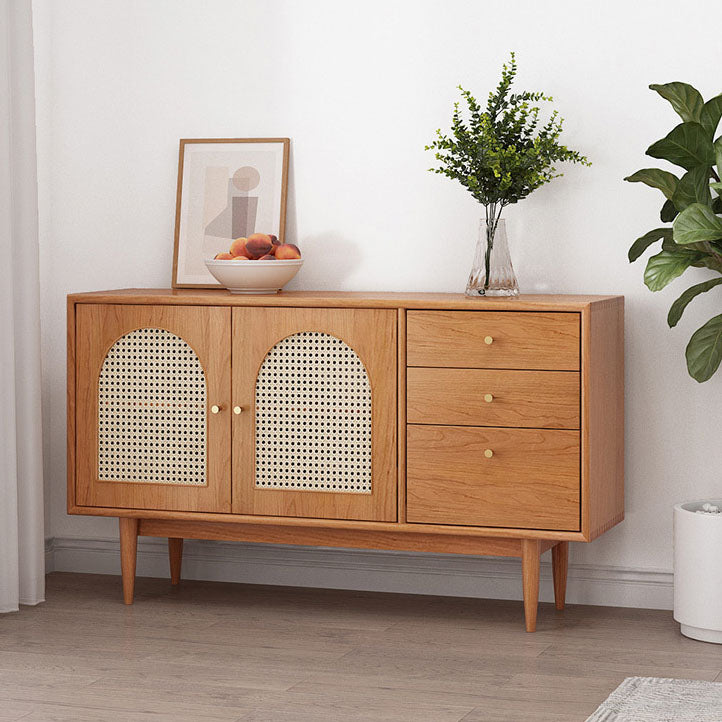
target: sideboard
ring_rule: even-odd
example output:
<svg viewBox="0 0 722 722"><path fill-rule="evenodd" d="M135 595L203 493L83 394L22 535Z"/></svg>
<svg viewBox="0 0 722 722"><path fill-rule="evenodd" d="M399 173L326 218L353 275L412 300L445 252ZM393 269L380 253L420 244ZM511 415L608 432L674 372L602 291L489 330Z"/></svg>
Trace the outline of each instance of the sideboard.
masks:
<svg viewBox="0 0 722 722"><path fill-rule="evenodd" d="M623 519L623 297L615 296L542 295L473 299L455 294L286 292L271 296L240 296L221 290L126 289L68 296L68 512L119 518L123 601L133 602L137 536L168 537L171 583L179 583L184 538L520 557L526 630L536 630L540 555L551 549L556 608L564 608L569 542L590 542Z"/></svg>

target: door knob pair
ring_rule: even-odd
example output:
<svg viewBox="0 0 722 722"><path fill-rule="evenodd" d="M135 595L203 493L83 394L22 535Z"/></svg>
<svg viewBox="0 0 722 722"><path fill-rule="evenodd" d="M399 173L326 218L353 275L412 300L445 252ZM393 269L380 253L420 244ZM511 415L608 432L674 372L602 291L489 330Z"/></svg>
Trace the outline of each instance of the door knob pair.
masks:
<svg viewBox="0 0 722 722"><path fill-rule="evenodd" d="M210 411L214 414L218 414L224 408L219 405L212 405ZM234 414L239 415L242 413L243 409L241 406L234 406L233 409Z"/></svg>

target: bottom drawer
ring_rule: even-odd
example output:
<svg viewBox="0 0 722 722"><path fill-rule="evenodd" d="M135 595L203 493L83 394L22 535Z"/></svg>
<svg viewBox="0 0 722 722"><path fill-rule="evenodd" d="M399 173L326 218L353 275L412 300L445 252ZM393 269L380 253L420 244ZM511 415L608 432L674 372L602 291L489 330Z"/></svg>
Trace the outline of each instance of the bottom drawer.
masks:
<svg viewBox="0 0 722 722"><path fill-rule="evenodd" d="M407 430L407 518L409 522L554 530L577 531L580 527L580 432L571 430L511 429L452 426L408 425Z"/></svg>

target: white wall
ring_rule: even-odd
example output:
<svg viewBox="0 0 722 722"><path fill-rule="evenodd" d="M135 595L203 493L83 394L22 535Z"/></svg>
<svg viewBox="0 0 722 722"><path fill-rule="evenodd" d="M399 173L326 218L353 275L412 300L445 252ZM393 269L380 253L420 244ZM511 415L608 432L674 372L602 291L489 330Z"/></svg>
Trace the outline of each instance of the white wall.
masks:
<svg viewBox="0 0 722 722"><path fill-rule="evenodd" d="M308 261L293 287L307 289L461 291L465 285L481 210L459 185L426 171L433 159L423 149L437 127L447 127L458 82L485 98L511 48L516 50L520 69L518 88L550 92L566 121L565 141L594 160L592 168L568 167L564 175L507 213L514 262L523 291L622 293L627 297L627 520L590 546L576 545L571 558L576 565L646 570L671 570L671 505L680 500L722 493L719 402L722 374L702 387L687 376L683 353L689 334L721 307L719 291L697 300L677 330L666 329L667 305L688 285L710 274L695 270L663 292L653 295L641 284L642 264L628 265L625 252L634 238L657 225L661 194L622 182L623 176L651 162L642 153L651 142L665 135L678 120L669 106L647 88L648 83L687 80L709 97L720 92L717 2L698 2L693 15L711 20L692 23L680 2L472 2L419 0L396 2L185 0L35 0L47 472L50 537L114 537L114 521L65 515L65 293L103 288L170 285L178 138L288 136L292 139L288 218L289 240L299 242Z"/></svg>

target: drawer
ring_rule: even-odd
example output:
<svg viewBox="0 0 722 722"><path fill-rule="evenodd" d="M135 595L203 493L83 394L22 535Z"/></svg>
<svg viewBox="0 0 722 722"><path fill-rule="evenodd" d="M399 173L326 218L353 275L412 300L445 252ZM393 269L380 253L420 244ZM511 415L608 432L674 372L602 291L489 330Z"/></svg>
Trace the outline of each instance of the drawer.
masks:
<svg viewBox="0 0 722 722"><path fill-rule="evenodd" d="M407 422L413 424L425 424L580 429L580 380L578 372L558 371L495 370L474 369L410 367L407 371Z"/></svg>
<svg viewBox="0 0 722 722"><path fill-rule="evenodd" d="M509 429L454 426L408 425L407 430L407 518L408 522L458 525L576 531L580 529L580 432L570 430Z"/></svg>
<svg viewBox="0 0 722 722"><path fill-rule="evenodd" d="M407 311L407 365L412 366L557 370L580 370L580 315L576 313L465 311Z"/></svg>

